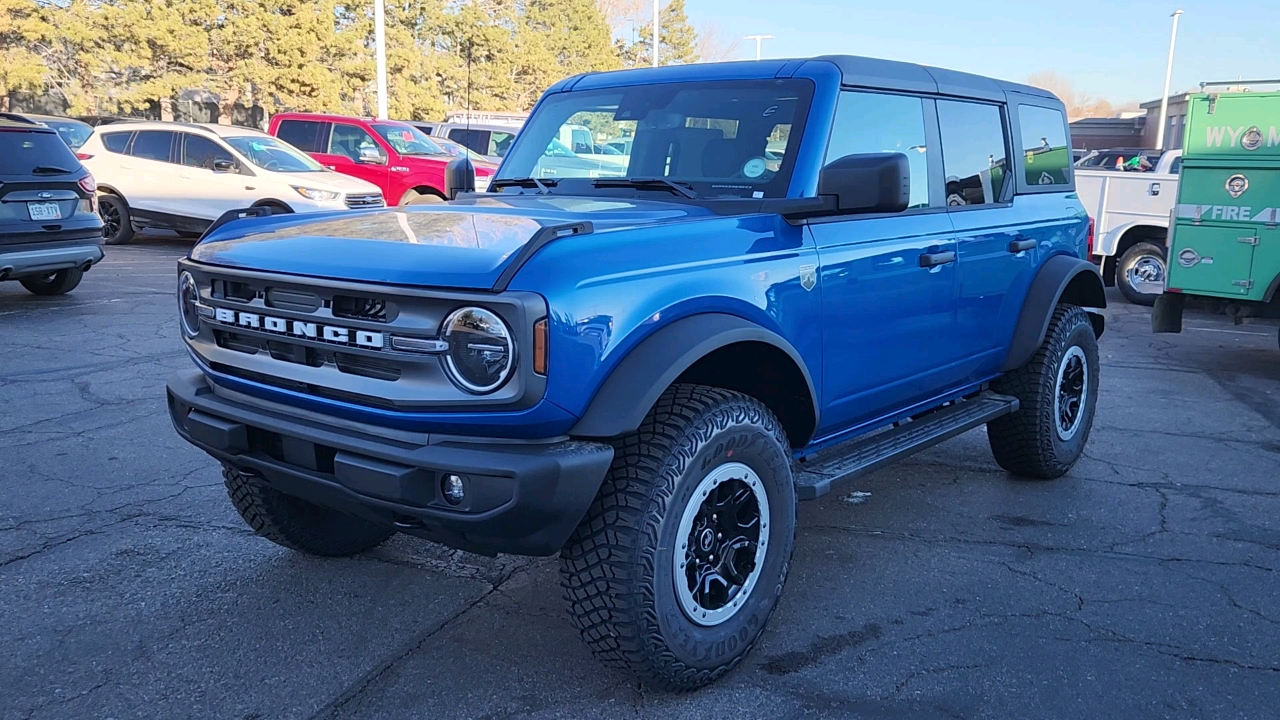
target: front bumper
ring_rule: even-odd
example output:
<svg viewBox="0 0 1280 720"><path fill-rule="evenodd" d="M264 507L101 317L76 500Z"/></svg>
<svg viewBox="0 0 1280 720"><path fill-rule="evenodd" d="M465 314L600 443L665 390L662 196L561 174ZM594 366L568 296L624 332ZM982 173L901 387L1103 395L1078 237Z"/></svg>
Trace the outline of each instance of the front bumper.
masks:
<svg viewBox="0 0 1280 720"><path fill-rule="evenodd" d="M0 245L0 280L17 278L32 275L42 275L70 268L87 268L101 260L104 256L101 241L96 239L89 239L43 243L27 243L11 245Z"/></svg>
<svg viewBox="0 0 1280 720"><path fill-rule="evenodd" d="M211 386L200 371L189 371L174 377L168 384L168 406L176 431L184 438L224 463L263 477L279 491L463 550L485 554L505 553L542 556L556 554L588 510L614 457L611 445L562 439L531 442L405 432L324 416ZM466 486L465 498L455 506L446 501L439 482L446 472L463 476Z"/></svg>

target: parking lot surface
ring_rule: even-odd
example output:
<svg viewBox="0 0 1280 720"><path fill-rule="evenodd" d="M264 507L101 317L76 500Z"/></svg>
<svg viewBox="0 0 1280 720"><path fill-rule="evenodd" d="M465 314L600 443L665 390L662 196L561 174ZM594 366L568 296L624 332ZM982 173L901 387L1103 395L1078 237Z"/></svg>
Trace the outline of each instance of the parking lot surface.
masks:
<svg viewBox="0 0 1280 720"><path fill-rule="evenodd" d="M291 553L251 534L225 497L217 463L177 438L166 415L163 386L168 375L189 365L175 322L174 263L190 242L150 238L116 249L68 297L36 298L14 283L0 283L0 673L0 718L810 718L1275 718L1280 702L1280 360L1275 328L1229 325L1223 318L1192 317L1183 335L1151 336L1147 310L1111 298L1098 415L1085 459L1065 478L1048 483L1014 481L994 464L981 431L969 433L800 508L795 560L783 599L760 643L740 668L709 689L681 696L655 692L594 662L564 617L555 560L472 556L402 536L355 560L322 560Z"/></svg>

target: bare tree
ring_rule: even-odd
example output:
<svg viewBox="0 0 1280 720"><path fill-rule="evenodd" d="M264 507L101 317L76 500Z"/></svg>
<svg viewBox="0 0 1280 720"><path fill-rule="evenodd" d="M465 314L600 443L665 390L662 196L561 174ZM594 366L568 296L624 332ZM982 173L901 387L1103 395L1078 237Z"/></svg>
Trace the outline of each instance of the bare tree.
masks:
<svg viewBox="0 0 1280 720"><path fill-rule="evenodd" d="M1032 74L1025 79L1028 84L1050 91L1060 99L1066 107L1069 120L1075 120L1088 117L1112 117L1121 109L1127 109L1136 103L1127 103L1118 109L1108 101L1077 90L1072 81L1053 70L1047 70Z"/></svg>
<svg viewBox="0 0 1280 720"><path fill-rule="evenodd" d="M727 39L724 32L718 25L708 24L699 28L699 34L697 52L701 62L720 62L736 59L740 49L740 41L735 39Z"/></svg>

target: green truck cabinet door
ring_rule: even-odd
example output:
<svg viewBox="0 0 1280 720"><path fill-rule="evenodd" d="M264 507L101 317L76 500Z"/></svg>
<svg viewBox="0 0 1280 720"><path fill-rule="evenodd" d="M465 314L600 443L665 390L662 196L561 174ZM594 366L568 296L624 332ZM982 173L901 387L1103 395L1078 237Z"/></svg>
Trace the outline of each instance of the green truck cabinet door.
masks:
<svg viewBox="0 0 1280 720"><path fill-rule="evenodd" d="M1251 275L1255 250L1258 242L1258 230L1234 225L1204 223L1199 225L1179 223L1175 228L1167 281L1168 288L1182 292L1223 297L1247 297L1254 284Z"/></svg>

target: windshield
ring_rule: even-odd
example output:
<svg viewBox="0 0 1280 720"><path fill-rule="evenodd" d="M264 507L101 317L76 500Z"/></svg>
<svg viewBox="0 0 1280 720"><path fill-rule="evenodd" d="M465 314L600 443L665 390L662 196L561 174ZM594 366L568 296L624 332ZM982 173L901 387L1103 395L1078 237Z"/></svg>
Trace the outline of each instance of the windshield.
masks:
<svg viewBox="0 0 1280 720"><path fill-rule="evenodd" d="M238 136L223 138L227 143L253 164L265 170L279 172L312 172L325 171L321 165L305 154L291 146L273 137L261 136Z"/></svg>
<svg viewBox="0 0 1280 720"><path fill-rule="evenodd" d="M434 140L417 129L410 126L373 124L377 133L385 139L397 153L402 155L419 156L449 156L448 152L438 145Z"/></svg>
<svg viewBox="0 0 1280 720"><path fill-rule="evenodd" d="M701 197L757 198L785 197L813 86L808 80L698 82L561 93L546 98L522 130L495 180L532 178L557 180L552 192L592 192L597 185L588 179L618 178L661 179L686 185ZM645 188L660 189L660 184L646 183Z"/></svg>

